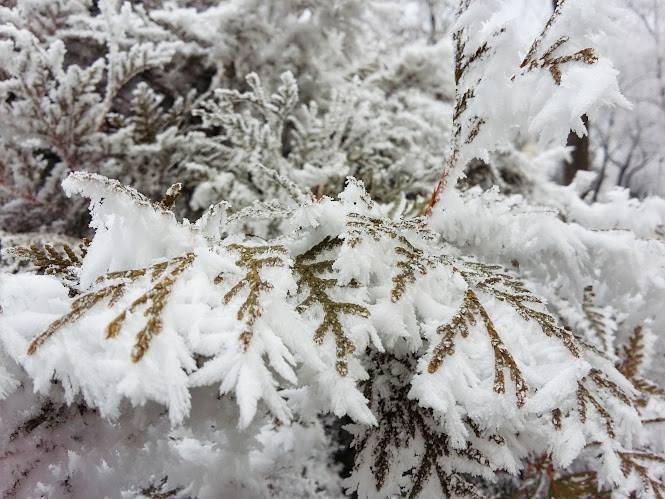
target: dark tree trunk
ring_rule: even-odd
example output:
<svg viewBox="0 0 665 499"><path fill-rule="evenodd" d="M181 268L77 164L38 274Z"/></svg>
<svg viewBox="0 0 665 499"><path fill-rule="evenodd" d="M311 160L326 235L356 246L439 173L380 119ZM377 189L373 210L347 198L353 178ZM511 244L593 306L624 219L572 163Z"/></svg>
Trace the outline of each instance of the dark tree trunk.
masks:
<svg viewBox="0 0 665 499"><path fill-rule="evenodd" d="M582 119L587 129L587 134L582 137L578 137L574 132L570 132L567 141L567 146L573 147L570 160L564 163L562 182L565 185L569 185L573 180L578 170L590 170L590 160L589 137L588 131L589 129L589 123L587 115L583 115ZM556 9L559 2L558 0L552 0L553 9Z"/></svg>
<svg viewBox="0 0 665 499"><path fill-rule="evenodd" d="M578 137L574 132L570 132L567 141L567 145L573 148L570 160L564 163L562 181L564 185L569 185L573 180L577 172L581 170L590 170L590 158L589 135L588 136L589 123L588 118L585 114L582 119L587 129L587 134L582 137Z"/></svg>

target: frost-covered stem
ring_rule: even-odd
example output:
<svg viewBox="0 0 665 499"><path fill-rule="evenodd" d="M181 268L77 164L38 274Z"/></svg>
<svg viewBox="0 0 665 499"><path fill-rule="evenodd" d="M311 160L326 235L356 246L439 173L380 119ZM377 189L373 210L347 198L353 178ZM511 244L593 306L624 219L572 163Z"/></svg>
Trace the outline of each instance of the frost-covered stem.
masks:
<svg viewBox="0 0 665 499"><path fill-rule="evenodd" d="M455 43L455 107L453 115L453 140L452 149L425 211L426 215L430 216L446 190L454 187L468 160L478 155L477 145L473 144L486 123L485 117L469 113L469 103L476 97L476 89L482 82L482 77L470 78L467 73L475 68L490 51L490 40L483 41L473 52L467 51L466 44L467 40L465 27L461 24L453 36ZM543 55L539 56L542 43L560 15L566 0L558 0L555 8L541 32L534 40L520 66L522 72L513 76L511 80L530 71L547 68L558 86L561 82L561 73L560 66L571 61L580 61L590 65L598 60L592 48L586 48L569 55L554 57L554 52L568 41L568 37L562 36L546 50ZM462 15L469 7L473 0L461 0L458 16ZM499 36L503 30L498 30L491 37Z"/></svg>
<svg viewBox="0 0 665 499"><path fill-rule="evenodd" d="M439 201L445 189L449 186L454 186L459 175L459 160L462 143L462 116L466 108L468 100L474 97L472 88L462 93L460 87L460 82L469 65L478 59L487 49L487 44L483 44L472 56L465 60L464 53L465 44L464 39L464 28L460 27L453 35L455 43L455 108L453 116L453 142L451 154L446 161L443 171L432 194L426 209L426 215L430 217L433 209ZM461 15L470 4L470 0L461 0L458 14ZM473 136L468 138L473 140Z"/></svg>
<svg viewBox="0 0 665 499"><path fill-rule="evenodd" d="M443 173L439 179L431 196L429 203L426 208L426 215L431 216L433 209L440 199L444 189L448 184L448 178L455 167L457 163L457 159L459 154L459 150L455 144L451 155L446 162Z"/></svg>
<svg viewBox="0 0 665 499"><path fill-rule="evenodd" d="M543 40L560 14L562 8L566 1L567 0L555 0L554 9L551 15L541 33L534 41L531 46L520 67L524 68L529 64L535 61L535 56Z"/></svg>

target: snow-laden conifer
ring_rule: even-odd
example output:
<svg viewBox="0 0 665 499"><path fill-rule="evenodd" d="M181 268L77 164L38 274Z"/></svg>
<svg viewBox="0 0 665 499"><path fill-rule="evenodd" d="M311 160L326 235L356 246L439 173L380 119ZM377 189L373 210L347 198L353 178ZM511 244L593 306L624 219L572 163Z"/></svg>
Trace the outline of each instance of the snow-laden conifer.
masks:
<svg viewBox="0 0 665 499"><path fill-rule="evenodd" d="M150 26L153 38L171 42L164 30L170 19L187 33L194 19L225 19L240 11L212 8L200 13L176 8L148 19L142 9L100 1L100 16L75 18L81 36L94 36L102 22L109 56L99 58L97 83L88 100L72 100L84 116L118 124L101 141L116 148L114 160L169 156L155 143L165 139L179 153L185 178L158 197L96 172L69 173L62 185L67 197L89 200L93 239L81 244L32 244L7 251L11 259L28 261L37 271L0 275L0 374L2 461L1 482L7 494L131 497L333 497L356 492L359 497L480 497L516 494L663 496L663 443L656 437L663 420L663 389L649 378L648 364L663 317L665 249L661 240L662 204L630 201L619 191L605 203L582 203L583 175L570 188L553 187L527 163L549 164L562 153L555 149L534 158L514 145L535 136L544 144L561 142L570 128L582 133L578 116L622 103L612 67L595 43L617 12L562 1L552 14L540 3L462 1L455 34L456 87L451 146L438 186L429 154L433 130L422 123L423 93L395 91L400 66L343 86L321 110L312 101L301 107L296 79L286 71L272 88L251 72L245 89L218 89L203 97L175 101L176 115L162 107L163 97L143 81L132 90L130 113L113 113L106 97L119 89L111 76L133 73L120 54L141 51L126 45ZM354 470L342 483L330 461L332 432L325 426L342 417L352 437ZM470 174L463 191L454 188L470 161L483 159L493 176L516 172L522 181L501 184L513 193L476 187ZM190 219L182 218L177 197L191 189ZM168 49L191 55L202 42L190 39ZM422 149L428 152L410 177L406 161ZM429 178L434 193L427 210L423 188ZM21 116L19 93L5 111ZM20 8L0 11L16 25ZM400 93L388 109L379 100ZM384 123L392 128L371 134L371 127ZM8 27L15 39L33 37ZM530 22L515 15L519 3ZM74 152L89 139L72 140ZM66 72L92 71L69 65ZM53 72L65 66L56 56Z"/></svg>

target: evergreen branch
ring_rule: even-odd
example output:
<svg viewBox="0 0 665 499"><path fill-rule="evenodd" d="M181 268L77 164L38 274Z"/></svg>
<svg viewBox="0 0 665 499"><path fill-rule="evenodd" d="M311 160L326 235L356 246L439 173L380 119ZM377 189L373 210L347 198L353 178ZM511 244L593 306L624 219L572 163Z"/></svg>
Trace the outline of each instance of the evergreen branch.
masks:
<svg viewBox="0 0 665 499"><path fill-rule="evenodd" d="M501 267L468 260L462 260L452 270L459 273L469 285L494 296L498 299L512 306L515 310L524 320L536 322L547 336L553 336L559 339L575 357L579 357L580 351L575 338L571 331L559 325L557 319L549 313L536 310L526 304L530 303L543 305L542 300L528 291L521 281L505 273Z"/></svg>
<svg viewBox="0 0 665 499"><path fill-rule="evenodd" d="M46 274L59 276L64 280L68 282L76 282L78 279L78 271L87 250L88 240L82 240L76 252L69 244L62 244L60 250L51 244L45 244L41 247L35 243L29 246L8 248L7 254L18 259L29 261L40 271Z"/></svg>
<svg viewBox="0 0 665 499"><path fill-rule="evenodd" d="M591 403L604 421L607 433L610 438L614 438L615 434L614 429L614 421L605 407L591 394L589 390L584 384L584 379L578 383L578 387L576 392L578 411L582 423L585 423L587 419L587 404Z"/></svg>
<svg viewBox="0 0 665 499"><path fill-rule="evenodd" d="M591 329L596 337L603 353L607 354L610 350L613 337L609 334L613 332L608 329L607 322L608 318L604 310L595 305L595 294L591 285L584 288L582 303L582 309Z"/></svg>
<svg viewBox="0 0 665 499"><path fill-rule="evenodd" d="M409 220L389 221L384 219L372 218L355 213L349 213L347 223L348 234L347 241L351 247L357 246L367 235L376 241L386 238L395 241L394 252L401 259L396 262L396 266L399 270L392 278L393 286L391 290L391 299L394 304L400 300L406 291L408 285L416 282L417 276L427 274L428 270L435 267L439 263L437 259L429 256L425 251L414 246L403 233L407 231L411 231L428 240L432 240L436 237L424 227L422 219L417 218Z"/></svg>
<svg viewBox="0 0 665 499"><path fill-rule="evenodd" d="M569 62L575 61L584 63L588 65L592 65L596 63L598 59L593 48L584 48L572 54L556 57L553 55L558 49L566 44L570 39L566 36L561 36L551 45L546 49L540 57L537 55L544 39L561 14L561 12L566 0L558 1L555 9L548 20L541 34L535 39L520 66L527 72L536 69L540 69L547 68L550 72L554 81L557 86L561 84L561 71L560 66Z"/></svg>
<svg viewBox="0 0 665 499"><path fill-rule="evenodd" d="M145 306L143 314L146 319L146 323L136 336L136 341L131 355L133 363L139 362L148 350L153 337L161 332L163 325L161 315L179 275L191 266L195 259L194 253L187 253L182 256L174 258L166 264L157 264L153 269L152 280L158 279L168 266L172 269L167 276L161 279L142 295L133 301L129 307L121 312L107 327L107 339L113 338L118 335L126 318L127 312L132 313L140 307Z"/></svg>
<svg viewBox="0 0 665 499"><path fill-rule="evenodd" d="M510 376L515 385L517 406L522 407L529 389L514 359L503 343L487 311L480 302L473 290L467 289L463 302L459 310L453 318L450 323L439 327L438 332L443 335L441 342L435 347L428 368L428 372L433 373L441 366L445 357L454 354L454 337L459 334L466 338L469 333L469 328L476 323L476 317L482 319L486 331L489 336L495 359L494 392L501 394L505 393L504 367L510 370Z"/></svg>
<svg viewBox="0 0 665 499"><path fill-rule="evenodd" d="M644 377L641 373L645 356L644 330L642 326L637 326L634 329L627 342L619 352L619 356L620 360L617 368L633 385L638 390L639 394L635 401L638 406L642 407L646 406L650 397L655 396L665 399L665 389L652 381Z"/></svg>
<svg viewBox="0 0 665 499"><path fill-rule="evenodd" d="M27 351L28 355L33 355L41 345L42 345L54 334L64 326L74 323L94 307L98 303L108 298L111 304L117 302L125 291L125 285L121 283L104 287L96 291L82 295L75 300L72 304L70 310L67 314L51 323L46 330L32 340Z"/></svg>
<svg viewBox="0 0 665 499"><path fill-rule="evenodd" d="M383 380L382 386L378 387L368 383L365 391L380 422L378 427L366 429L364 437L355 444L358 467L361 460L371 457L376 490L381 492L389 476L396 471L391 468L398 462L398 454L409 449L414 452L417 463L407 472L411 477L411 483L401 491L401 497L418 498L430 479L438 479L442 490L450 496L470 497L476 499L483 497L475 486L461 473L445 473L441 464L453 454L467 463L490 467L490 459L470 442L463 448L453 448L446 433L441 431L440 423L432 410L420 406L418 402L409 396L408 374L413 370L412 360L399 358L388 354L373 354L370 380ZM476 423L467 418L466 422L473 433L483 438L482 432ZM504 445L503 438L491 434L486 440L494 445Z"/></svg>
<svg viewBox="0 0 665 499"><path fill-rule="evenodd" d="M623 375L630 380L635 378L640 372L642 364L644 360L644 347L644 332L642 326L637 326L634 329L628 340L627 344L624 345L620 353L622 360L618 368Z"/></svg>
<svg viewBox="0 0 665 499"><path fill-rule="evenodd" d="M661 456L648 452L643 452L627 451L618 453L621 463L622 470L627 479L632 472L637 474L641 481L645 490L651 490L656 499L663 499L665 496L665 484L660 480L653 477L646 465L642 464L640 461L654 462L660 464L665 464L665 459Z"/></svg>
<svg viewBox="0 0 665 499"><path fill-rule="evenodd" d="M285 255L288 251L282 246L246 246L239 244L230 244L227 249L238 252L240 256L236 263L239 267L247 269L247 273L225 294L223 300L226 305L246 287L249 293L237 311L237 320L245 322L247 329L239 336L244 350L248 350L253 334L253 327L256 321L262 314L263 310L260 304L260 295L273 289L273 285L261 277L261 270L268 267L280 267L286 264L281 256L263 256L272 253ZM216 282L221 282L218 275Z"/></svg>
<svg viewBox="0 0 665 499"><path fill-rule="evenodd" d="M160 317L177 276L189 267L195 258L193 253L187 253L182 256L144 268L113 272L101 276L97 279L96 284L111 282L97 290L82 295L73 301L69 312L50 324L47 329L31 341L27 351L30 356L54 334L65 326L72 324L77 321L87 313L96 305L107 299L109 308L120 300L125 293L128 285L149 274L151 281L158 280L167 268L172 267L170 275L159 281L149 290L138 298L106 326L106 338L113 338L119 334L128 311L132 312L141 305L148 304L144 314L147 319L147 325L138 333L136 344L132 354L132 360L137 363L143 356L147 350L151 339L161 331L162 325Z"/></svg>
<svg viewBox="0 0 665 499"><path fill-rule="evenodd" d="M335 301L326 290L340 286L336 278L323 278L318 274L334 272L332 267L334 260L316 261L320 254L341 244L341 240L327 238L295 258L294 270L299 276L297 282L299 290L307 287L309 294L297 308L300 314L313 305L319 305L323 312L323 318L316 330L314 336L314 341L319 344L323 343L327 332L331 331L334 336L336 347L336 370L343 377L348 373L348 363L347 358L354 353L356 349L355 345L345 332L340 318L341 314L358 316L364 318L369 318L369 310L364 306L354 303Z"/></svg>

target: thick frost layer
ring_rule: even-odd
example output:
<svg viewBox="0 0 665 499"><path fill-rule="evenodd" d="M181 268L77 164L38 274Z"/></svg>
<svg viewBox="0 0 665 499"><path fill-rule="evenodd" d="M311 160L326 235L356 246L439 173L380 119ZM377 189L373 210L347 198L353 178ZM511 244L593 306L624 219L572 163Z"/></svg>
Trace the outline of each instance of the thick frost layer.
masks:
<svg viewBox="0 0 665 499"><path fill-rule="evenodd" d="M50 276L2 275L2 349L27 372L37 392L50 397L56 380L68 405L80 401L107 418L121 422L131 407L165 405L174 429L197 420L196 393L213 393L236 401L238 428L242 434L269 416L287 426L322 412L351 416L360 442L360 471L372 461L373 447L393 446L403 456L386 464L392 470L373 492L359 471L347 485L372 498L397 493L405 486L400 478L431 439L444 438L442 445L459 457L449 460L438 454L442 473L456 481L459 472L492 477L492 470L518 471L527 451L550 452L556 466L567 467L590 442L604 442L602 463L607 463L640 433L640 420L630 401L636 391L611 362L558 324L541 300L504 269L458 256L457 250L423 227L422 221L393 221L384 217L357 181L351 180L339 200L302 201L285 222L286 235L273 242L233 235L209 222L224 217L210 214L198 224L178 223L168 210L103 177L73 173L65 187L90 198L97 233L83 261L78 296L70 298L66 287ZM560 240L552 243L537 232L548 226L516 223L508 207L503 215L516 230L475 235L501 249L519 238L523 255L551 251L558 261L579 262L561 275L571 287L584 278L579 272L593 238L581 229L550 220ZM483 226L482 198L465 196L432 219L432 226L462 247L476 226L456 223L457 216L470 216ZM384 413L398 400L405 417L417 423L412 437L404 442L380 439L393 423ZM212 446L184 438L174 449L186 460L192 455L204 469L217 460ZM203 497L217 488L206 474L193 480ZM600 465L598 479L612 484L620 478ZM436 489L436 472L414 486ZM17 383L5 374L2 392L9 393Z"/></svg>

